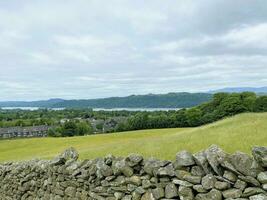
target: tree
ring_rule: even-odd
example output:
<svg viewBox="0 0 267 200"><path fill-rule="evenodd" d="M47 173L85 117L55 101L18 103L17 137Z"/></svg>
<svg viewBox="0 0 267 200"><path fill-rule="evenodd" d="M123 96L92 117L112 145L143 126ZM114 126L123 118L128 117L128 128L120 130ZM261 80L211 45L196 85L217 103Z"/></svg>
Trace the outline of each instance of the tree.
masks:
<svg viewBox="0 0 267 200"><path fill-rule="evenodd" d="M198 126L202 124L202 112L199 108L195 107L196 108L193 108L186 110L186 113L187 123L190 124L188 125L193 127Z"/></svg>
<svg viewBox="0 0 267 200"><path fill-rule="evenodd" d="M71 121L67 121L69 122L65 122L62 128L62 135L63 137L67 137L74 136L77 129L77 124L76 126L75 122Z"/></svg>
<svg viewBox="0 0 267 200"><path fill-rule="evenodd" d="M81 122L77 123L76 134L82 136L80 135L91 134L93 133L93 129L91 125L90 125L86 122L82 121L84 122Z"/></svg>
<svg viewBox="0 0 267 200"><path fill-rule="evenodd" d="M257 98L254 104L254 109L252 109L256 112L267 112L267 96L261 96Z"/></svg>
<svg viewBox="0 0 267 200"><path fill-rule="evenodd" d="M246 110L247 111L252 112L254 107L255 102L257 98L256 94L252 92L244 92L240 94L242 102Z"/></svg>

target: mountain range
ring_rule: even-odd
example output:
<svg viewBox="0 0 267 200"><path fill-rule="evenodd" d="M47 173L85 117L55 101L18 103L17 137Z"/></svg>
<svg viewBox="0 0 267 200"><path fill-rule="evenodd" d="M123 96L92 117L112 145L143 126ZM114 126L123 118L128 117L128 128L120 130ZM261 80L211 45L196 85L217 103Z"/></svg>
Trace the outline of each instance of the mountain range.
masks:
<svg viewBox="0 0 267 200"><path fill-rule="evenodd" d="M158 94L137 95L133 95L124 97L116 97L93 99L82 99L72 100L58 99L54 99L35 101L4 101L0 102L0 107L29 107L52 108L183 108L192 107L207 101L211 100L214 93L223 92L229 92L227 93L249 91L254 92L260 95L263 94L267 94L267 87L254 88L252 87L238 87L234 88L224 88L216 90L209 91L204 93L192 93L182 92L178 93Z"/></svg>
<svg viewBox="0 0 267 200"><path fill-rule="evenodd" d="M231 93L238 92L236 93L248 91L257 93L258 94L263 93L267 93L267 87L233 87L231 88L224 88L216 90L209 91L208 93L213 93L224 92Z"/></svg>

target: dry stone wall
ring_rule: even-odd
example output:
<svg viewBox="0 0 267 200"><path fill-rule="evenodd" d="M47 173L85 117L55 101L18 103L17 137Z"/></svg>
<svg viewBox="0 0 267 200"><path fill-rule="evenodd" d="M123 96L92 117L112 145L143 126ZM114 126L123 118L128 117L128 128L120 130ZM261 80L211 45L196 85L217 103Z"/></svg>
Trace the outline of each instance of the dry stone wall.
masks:
<svg viewBox="0 0 267 200"><path fill-rule="evenodd" d="M217 146L213 145L206 150L193 155L186 151L177 153L175 162L158 160L153 158L145 159L140 155L132 154L125 158L120 158L109 155L104 158L100 158L93 160L78 161L78 154L74 148L68 149L63 153L51 161L39 160L35 160L24 162L20 162L4 163L0 165L0 200L26 199L61 200L59 199L82 200L90 199L103 200L140 200L174 199L189 200L219 200L226 199L231 200L235 199L240 200L267 200L267 147L254 147L252 151L252 156L239 152L229 155Z"/></svg>

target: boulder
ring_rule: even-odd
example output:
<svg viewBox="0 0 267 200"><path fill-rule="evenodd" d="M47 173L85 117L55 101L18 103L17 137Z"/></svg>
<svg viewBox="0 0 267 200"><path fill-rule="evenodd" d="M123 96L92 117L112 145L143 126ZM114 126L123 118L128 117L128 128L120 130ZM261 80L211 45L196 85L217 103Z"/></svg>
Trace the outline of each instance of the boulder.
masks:
<svg viewBox="0 0 267 200"><path fill-rule="evenodd" d="M61 154L52 160L51 163L53 165L60 165L64 164L68 161L76 161L78 159L79 155L77 151L72 147L71 147L67 149Z"/></svg>
<svg viewBox="0 0 267 200"><path fill-rule="evenodd" d="M216 145L212 145L205 151L206 157L208 161L208 162L212 168L215 173L219 175L223 175L223 170L220 165L225 159L226 155L226 153L221 149L217 146Z"/></svg>
<svg viewBox="0 0 267 200"><path fill-rule="evenodd" d="M194 158L193 158L192 154L187 151L182 151L176 154L176 165L179 166L191 166L195 164Z"/></svg>
<svg viewBox="0 0 267 200"><path fill-rule="evenodd" d="M252 149L252 153L255 160L263 167L267 168L267 147L255 147Z"/></svg>
<svg viewBox="0 0 267 200"><path fill-rule="evenodd" d="M168 199L174 198L178 196L178 191L176 185L172 183L170 183L166 185L165 190L165 197Z"/></svg>
<svg viewBox="0 0 267 200"><path fill-rule="evenodd" d="M219 190L213 189L209 192L204 194L198 194L196 195L195 200L222 200L222 194Z"/></svg>
<svg viewBox="0 0 267 200"><path fill-rule="evenodd" d="M259 182L263 184L267 184L267 171L263 172L262 172L258 174L257 179Z"/></svg>

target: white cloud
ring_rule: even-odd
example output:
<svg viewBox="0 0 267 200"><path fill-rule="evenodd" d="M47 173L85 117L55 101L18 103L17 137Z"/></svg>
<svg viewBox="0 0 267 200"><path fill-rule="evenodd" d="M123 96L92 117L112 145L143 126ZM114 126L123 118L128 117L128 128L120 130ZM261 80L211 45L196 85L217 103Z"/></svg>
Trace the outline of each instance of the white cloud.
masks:
<svg viewBox="0 0 267 200"><path fill-rule="evenodd" d="M217 0L190 0L172 1L150 0L144 1L112 0L108 1L96 0L89 1L83 0L72 1L58 0L36 1L32 0L20 2L16 0L2 2L0 6L0 83L3 88L0 92L0 99L38 99L54 97L73 98L90 98L112 96L123 96L135 93L182 91L196 91L233 86L262 86L267 85L266 79L267 75L267 42L267 2L259 0L253 2L240 0L233 1Z"/></svg>

